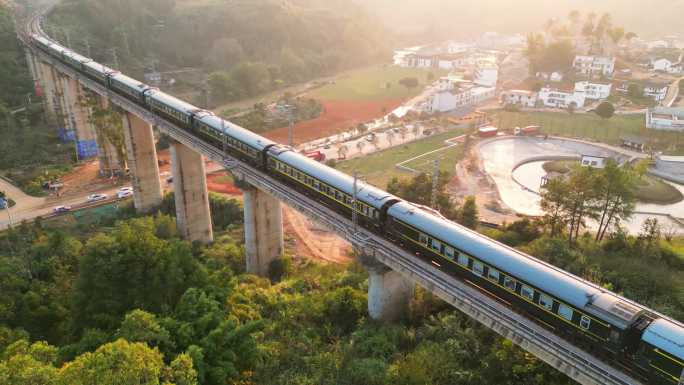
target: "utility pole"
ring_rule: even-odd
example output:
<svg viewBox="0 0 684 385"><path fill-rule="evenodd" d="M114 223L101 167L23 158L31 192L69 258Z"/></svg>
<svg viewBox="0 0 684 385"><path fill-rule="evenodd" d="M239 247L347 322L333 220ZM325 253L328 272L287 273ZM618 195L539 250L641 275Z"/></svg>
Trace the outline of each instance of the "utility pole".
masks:
<svg viewBox="0 0 684 385"><path fill-rule="evenodd" d="M293 148L294 148L294 118L294 114L296 107L295 105L287 105L289 122L288 133L288 145Z"/></svg>
<svg viewBox="0 0 684 385"><path fill-rule="evenodd" d="M358 173L355 171L353 174L354 182L353 180L352 214L352 218L354 233L358 232L357 231L357 224L358 220L357 211L357 189Z"/></svg>
<svg viewBox="0 0 684 385"><path fill-rule="evenodd" d="M64 33L68 49L72 49L71 41L70 36L70 34L68 30L64 29Z"/></svg>
<svg viewBox="0 0 684 385"><path fill-rule="evenodd" d="M117 48L115 47L111 48L111 49L114 69L119 70L119 62L117 52Z"/></svg>
<svg viewBox="0 0 684 385"><path fill-rule="evenodd" d="M84 41L85 43L86 53L88 58L91 58L91 46L88 37L85 37Z"/></svg>
<svg viewBox="0 0 684 385"><path fill-rule="evenodd" d="M433 209L438 210L437 204L438 188L439 181L440 163L439 159L434 160L434 167L432 175L432 185L431 202L431 206Z"/></svg>

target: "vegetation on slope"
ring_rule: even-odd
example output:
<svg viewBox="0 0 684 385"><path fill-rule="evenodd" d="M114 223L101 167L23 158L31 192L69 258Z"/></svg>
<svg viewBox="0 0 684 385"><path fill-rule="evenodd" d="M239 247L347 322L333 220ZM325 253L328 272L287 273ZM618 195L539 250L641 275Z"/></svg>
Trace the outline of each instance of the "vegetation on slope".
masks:
<svg viewBox="0 0 684 385"><path fill-rule="evenodd" d="M198 68L210 75L207 81L213 103L250 97L275 88L386 58L389 54L386 37L378 23L357 7L351 7L340 1L301 0L279 1L274 0L211 2L188 0L163 0L143 1L125 0L114 2L103 0L67 0L55 9L50 18L51 24L60 27L47 29L64 42L68 34L73 48L85 52L90 48L95 59L111 64L115 61L111 49L116 49L118 62L123 69L135 76L141 77L144 69L154 67L164 70L186 67Z"/></svg>

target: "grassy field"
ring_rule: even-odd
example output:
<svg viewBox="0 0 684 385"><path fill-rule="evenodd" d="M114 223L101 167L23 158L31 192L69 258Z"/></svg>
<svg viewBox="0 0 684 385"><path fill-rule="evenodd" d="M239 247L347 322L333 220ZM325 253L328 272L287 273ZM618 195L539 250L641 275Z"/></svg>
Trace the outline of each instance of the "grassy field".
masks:
<svg viewBox="0 0 684 385"><path fill-rule="evenodd" d="M557 112L512 112L500 110L493 112L490 116L493 125L507 130L517 126L538 125L542 126L542 131L547 134L588 139L616 145L621 144L620 137L626 135L634 135L653 140L656 148L670 154L676 154L684 151L684 134L646 129L644 114L628 115L617 115L609 119L603 119L591 113L585 114L572 114Z"/></svg>
<svg viewBox="0 0 684 385"><path fill-rule="evenodd" d="M350 174L355 171L368 182L381 188L385 188L389 180L394 177L410 177L414 174L396 169L395 164L445 146L444 141L462 134L462 129L455 129L423 139L378 152L362 157L338 163L337 169ZM410 162L407 166L423 171L432 171L433 160L440 157L440 170L452 173L456 163L463 157L463 150L461 146L456 146L444 151Z"/></svg>
<svg viewBox="0 0 684 385"><path fill-rule="evenodd" d="M436 78L445 74L444 71L404 68L387 65L370 67L348 72L336 77L335 82L312 91L309 95L314 98L324 100L332 100L365 101L409 98L419 94L426 84L432 81L427 80L430 73ZM415 77L420 83L418 87L409 89L398 83L402 78Z"/></svg>

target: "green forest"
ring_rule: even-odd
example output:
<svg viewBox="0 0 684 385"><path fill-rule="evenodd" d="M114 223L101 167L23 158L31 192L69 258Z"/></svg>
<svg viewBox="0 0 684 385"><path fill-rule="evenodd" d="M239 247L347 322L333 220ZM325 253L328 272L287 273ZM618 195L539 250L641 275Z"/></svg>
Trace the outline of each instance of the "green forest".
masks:
<svg viewBox="0 0 684 385"><path fill-rule="evenodd" d="M381 24L357 7L349 7L345 1L298 0L294 1L260 0L205 1L199 0L147 0L143 2L132 0L67 0L59 5L49 17L48 33L77 50L105 63L115 66L114 49L119 66L131 75L141 78L145 69L156 68L162 71L188 67L198 68L208 75L207 85L211 93L212 102L217 103L253 96L275 88L385 59L390 55L389 46Z"/></svg>
<svg viewBox="0 0 684 385"><path fill-rule="evenodd" d="M0 169L0 173L16 179L31 180L38 174L43 175L70 163L74 147L59 144L56 129L47 127L40 101L34 94L33 83L28 72L24 51L20 47L16 36L12 19L8 9L0 6Z"/></svg>

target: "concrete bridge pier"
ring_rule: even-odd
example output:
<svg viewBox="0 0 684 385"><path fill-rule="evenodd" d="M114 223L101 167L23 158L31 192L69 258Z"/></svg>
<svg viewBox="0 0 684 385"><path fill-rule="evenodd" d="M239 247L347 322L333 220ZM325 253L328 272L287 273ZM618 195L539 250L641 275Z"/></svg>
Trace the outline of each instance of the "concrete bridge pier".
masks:
<svg viewBox="0 0 684 385"><path fill-rule="evenodd" d="M268 275L270 263L283 255L284 245L282 214L281 202L272 196L252 186L247 185L243 189L245 242L246 256L246 269L248 273L264 276Z"/></svg>
<svg viewBox="0 0 684 385"><path fill-rule="evenodd" d="M408 305L414 294L415 284L397 272L384 265L372 256L367 254L362 254L360 258L361 263L365 266L369 273L368 304L368 312L371 319L387 322L397 321L403 317L408 309Z"/></svg>
<svg viewBox="0 0 684 385"><path fill-rule="evenodd" d="M62 114L62 113L56 102L57 96L56 84L54 78L51 66L39 60L37 63L37 67L39 75L42 94L45 101L48 112L52 117L56 117Z"/></svg>
<svg viewBox="0 0 684 385"><path fill-rule="evenodd" d="M201 154L178 142L171 144L171 160L172 164L177 226L180 233L183 238L192 242L209 243L213 242L213 234L208 192L206 181L206 173L204 159Z"/></svg>
<svg viewBox="0 0 684 385"><path fill-rule="evenodd" d="M120 158L119 152L116 147L106 135L104 135L103 131L96 126L96 122L92 121L93 112L91 108L88 108L89 122L97 137L97 149L101 175L108 175L115 172L122 171L125 167L125 160ZM100 95L96 95L96 99L99 107L107 110L111 107L108 99Z"/></svg>
<svg viewBox="0 0 684 385"><path fill-rule="evenodd" d="M162 188L159 176L159 169L152 126L137 116L129 112L122 113L124 137L127 151L128 163L131 174L132 184L134 192L134 205L138 213L148 213L158 208L162 201Z"/></svg>
<svg viewBox="0 0 684 385"><path fill-rule="evenodd" d="M82 97L82 88L80 84L77 80L64 75L62 78L64 82L65 96L72 121L73 127L76 131L76 135L79 141L97 141L97 136L93 127L90 123L90 114L88 108L83 104Z"/></svg>

